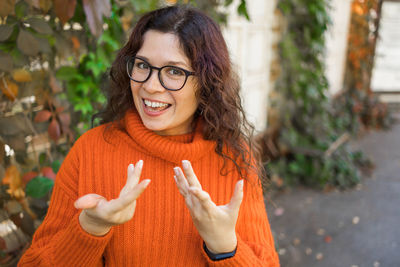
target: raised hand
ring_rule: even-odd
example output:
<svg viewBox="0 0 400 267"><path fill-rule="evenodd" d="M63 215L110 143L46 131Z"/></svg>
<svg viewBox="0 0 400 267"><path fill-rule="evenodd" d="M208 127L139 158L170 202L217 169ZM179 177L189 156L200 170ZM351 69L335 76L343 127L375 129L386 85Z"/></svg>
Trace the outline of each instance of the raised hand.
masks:
<svg viewBox="0 0 400 267"><path fill-rule="evenodd" d="M134 215L136 204L136 200L144 191L150 182L150 180L146 179L139 183L139 180L144 162L141 159L135 166L131 163L128 167L127 176L127 182L120 192L118 199L113 199L109 201L102 196L95 194L88 194L79 198L74 204L77 209L83 209L79 217L79 221L83 229L87 232L93 235L100 236L107 234L110 230L112 226L122 224L130 220Z"/></svg>
<svg viewBox="0 0 400 267"><path fill-rule="evenodd" d="M182 160L183 170L179 167L174 168L175 175L174 177L179 191L184 198L191 215L194 224L207 247L212 253L225 253L233 251L237 245L237 239L235 229L240 206L243 198L243 179L237 182L233 195L229 203L218 207L211 199L209 194L203 190L201 185L195 174L189 161Z"/></svg>

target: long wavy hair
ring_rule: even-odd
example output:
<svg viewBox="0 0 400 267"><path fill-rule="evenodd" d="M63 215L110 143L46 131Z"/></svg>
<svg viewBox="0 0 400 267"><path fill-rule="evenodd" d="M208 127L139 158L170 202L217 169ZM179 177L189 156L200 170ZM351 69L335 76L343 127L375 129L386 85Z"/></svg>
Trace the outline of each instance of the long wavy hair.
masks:
<svg viewBox="0 0 400 267"><path fill-rule="evenodd" d="M126 71L126 59L136 54L143 44L144 34L149 30L154 30L165 33L173 33L178 37L183 51L190 61L194 72L198 79L200 90L196 91L199 104L194 117L201 116L204 121L204 139L216 141L215 152L224 158L224 165L220 173L225 176L230 170L225 170L226 160L231 160L243 179L251 168L256 171L263 185L262 165L259 161L259 152L253 141L254 128L247 120L241 103L240 92L240 86L236 75L232 69L232 65L226 44L218 25L210 18L197 9L187 6L176 5L162 8L148 13L141 17L134 28L127 43L118 53L110 71L110 86L106 89L107 101L106 109L95 116L100 118L100 123L117 122L121 120L128 109L135 109L133 98L130 88L130 81Z"/></svg>

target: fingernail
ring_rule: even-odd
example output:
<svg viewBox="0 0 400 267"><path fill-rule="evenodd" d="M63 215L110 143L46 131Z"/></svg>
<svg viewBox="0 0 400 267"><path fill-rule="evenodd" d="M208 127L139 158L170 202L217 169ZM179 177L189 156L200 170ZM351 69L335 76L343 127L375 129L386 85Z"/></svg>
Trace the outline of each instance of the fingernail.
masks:
<svg viewBox="0 0 400 267"><path fill-rule="evenodd" d="M147 179L148 180L145 180L144 184L144 188L148 188L146 187L150 184L151 180Z"/></svg>
<svg viewBox="0 0 400 267"><path fill-rule="evenodd" d="M128 167L130 172L132 172L134 169L134 165L133 164L129 164L129 166Z"/></svg>
<svg viewBox="0 0 400 267"><path fill-rule="evenodd" d="M190 164L189 161L185 160L184 161L183 159L182 164L185 169L188 168L189 168Z"/></svg>
<svg viewBox="0 0 400 267"><path fill-rule="evenodd" d="M179 171L178 167L174 167L174 172L177 177L179 175Z"/></svg>
<svg viewBox="0 0 400 267"><path fill-rule="evenodd" d="M244 180L243 179L239 181L239 184L240 186L242 190L244 185Z"/></svg>
<svg viewBox="0 0 400 267"><path fill-rule="evenodd" d="M174 174L174 179L177 184L177 178Z"/></svg>
<svg viewBox="0 0 400 267"><path fill-rule="evenodd" d="M142 168L143 166L143 160L139 160L138 164L137 162L137 167Z"/></svg>

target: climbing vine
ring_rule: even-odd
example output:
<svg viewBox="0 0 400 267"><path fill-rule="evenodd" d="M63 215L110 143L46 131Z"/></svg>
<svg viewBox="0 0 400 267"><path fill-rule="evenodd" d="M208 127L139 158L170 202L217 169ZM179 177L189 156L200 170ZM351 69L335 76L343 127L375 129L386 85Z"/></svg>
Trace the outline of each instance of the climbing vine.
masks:
<svg viewBox="0 0 400 267"><path fill-rule="evenodd" d="M343 188L352 186L359 182L359 176L354 162L361 155L349 152L346 145L349 136L344 130L336 128L336 118L332 115L330 101L327 97L328 83L325 74L324 58L325 44L325 35L330 23L328 12L329 1L323 0L279 0L277 9L281 12L285 25L283 29L279 48L280 60L280 75L276 83L271 101L271 111L269 116L275 116L270 120L275 122L270 137L275 145L275 158L266 166L272 172L272 181L280 184L282 179L288 184L300 183L320 187L333 186Z"/></svg>
<svg viewBox="0 0 400 267"><path fill-rule="evenodd" d="M348 37L348 46L344 90L335 98L336 110L336 115L342 117L342 125L354 132L361 127L386 127L390 125L391 121L391 117L386 105L380 102L371 89L371 80L375 51L376 42L378 37L378 30L382 0L353 0L351 7L351 16L350 27Z"/></svg>

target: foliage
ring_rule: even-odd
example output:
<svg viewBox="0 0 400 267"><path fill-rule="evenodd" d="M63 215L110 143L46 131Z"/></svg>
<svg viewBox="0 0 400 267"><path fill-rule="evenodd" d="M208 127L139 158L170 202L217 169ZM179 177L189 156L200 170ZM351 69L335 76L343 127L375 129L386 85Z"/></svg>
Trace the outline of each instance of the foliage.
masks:
<svg viewBox="0 0 400 267"><path fill-rule="evenodd" d="M272 101L273 107L278 110L279 116L278 139L277 141L281 156L269 163L268 167L276 177L283 177L287 184L302 183L315 187L334 186L345 188L354 185L359 182L359 176L353 162L354 155L349 152L344 144L348 138L343 128L337 129L336 119L332 114L329 100L327 96L328 84L325 74L324 58L325 42L325 33L330 23L328 12L328 3L324 0L296 1L280 0L277 5L287 23L280 44L280 62L282 71L275 88L277 95Z"/></svg>
<svg viewBox="0 0 400 267"><path fill-rule="evenodd" d="M387 106L379 101L370 88L376 42L378 35L378 27L380 16L380 12L382 1L378 0L353 0L351 8L351 19L348 40L348 45L345 81L345 89L342 93L338 95L335 103L337 108L335 113L339 116L346 118L345 126L354 131L360 127L386 127L390 125L391 121L391 117L388 111Z"/></svg>
<svg viewBox="0 0 400 267"><path fill-rule="evenodd" d="M226 21L226 15L223 10L218 8L220 1L212 0L147 0L81 0L9 0L0 2L0 178L2 182L0 193L0 208L5 210L10 217L26 213L24 225L18 219L14 223L30 237L34 232L23 228L25 224L33 227L33 220L41 221L46 213L48 203L56 174L63 159L76 138L90 128L92 115L102 109L105 99L101 89L107 85L107 72L118 50L125 42L134 24L141 14L167 4L188 3L198 7L222 23ZM248 17L245 0L241 0L238 9L239 14ZM0 264L4 261L8 255L0 254ZM221 4L228 6L233 2L227 0ZM4 252L1 246L3 240L0 236L0 252ZM10 203L19 208L9 209Z"/></svg>

